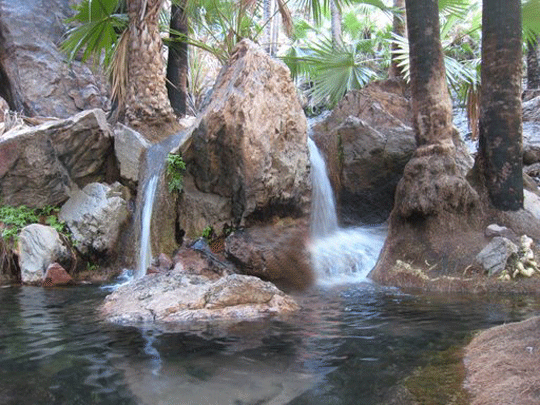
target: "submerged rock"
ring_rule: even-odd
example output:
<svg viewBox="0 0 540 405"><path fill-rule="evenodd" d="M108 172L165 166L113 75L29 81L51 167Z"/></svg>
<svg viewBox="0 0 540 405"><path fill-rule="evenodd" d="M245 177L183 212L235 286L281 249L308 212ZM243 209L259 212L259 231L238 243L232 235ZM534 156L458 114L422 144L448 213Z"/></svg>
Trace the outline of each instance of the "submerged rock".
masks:
<svg viewBox="0 0 540 405"><path fill-rule="evenodd" d="M216 280L211 280L203 276L188 274L177 271L149 275L120 287L106 298L101 310L106 319L111 322L133 325L150 322L175 323L198 321L237 321L257 319L265 316L291 313L299 309L297 303L272 284L251 276L232 274Z"/></svg>

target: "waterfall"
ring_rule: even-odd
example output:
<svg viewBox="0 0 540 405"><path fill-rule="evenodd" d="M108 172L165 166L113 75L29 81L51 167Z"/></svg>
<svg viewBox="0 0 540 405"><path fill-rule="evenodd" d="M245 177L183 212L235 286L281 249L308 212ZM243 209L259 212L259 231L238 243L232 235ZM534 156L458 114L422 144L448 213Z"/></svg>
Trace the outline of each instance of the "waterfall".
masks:
<svg viewBox="0 0 540 405"><path fill-rule="evenodd" d="M152 260L151 233L152 214L157 192L160 186L160 179L165 168L166 160L167 156L173 148L177 147L186 139L187 131L183 131L172 135L162 142L151 146L146 153L145 163L142 169L143 175L139 185L139 190L137 198L137 208L135 219L139 235L139 246L138 259L134 275L136 279L144 276Z"/></svg>
<svg viewBox="0 0 540 405"><path fill-rule="evenodd" d="M310 156L312 184L311 232L311 235L317 238L328 235L338 230L338 224L333 191L328 176L325 161L315 143L311 138L308 138L308 145Z"/></svg>
<svg viewBox="0 0 540 405"><path fill-rule="evenodd" d="M312 139L308 138L313 183L311 217L311 242L309 248L313 268L319 284L336 284L365 281L368 274L375 265L385 240L386 226L361 227L346 229L340 228L338 224L334 198L323 157Z"/></svg>

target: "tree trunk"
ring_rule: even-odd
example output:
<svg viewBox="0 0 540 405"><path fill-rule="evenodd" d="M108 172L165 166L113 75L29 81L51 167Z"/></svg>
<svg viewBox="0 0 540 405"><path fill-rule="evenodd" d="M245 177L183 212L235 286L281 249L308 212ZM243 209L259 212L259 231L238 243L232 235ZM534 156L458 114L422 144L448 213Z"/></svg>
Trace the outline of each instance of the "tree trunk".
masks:
<svg viewBox="0 0 540 405"><path fill-rule="evenodd" d="M532 43L528 43L527 62L527 90L531 90L540 89L540 66L538 53L539 51L539 45L538 41L540 38L536 37L536 42Z"/></svg>
<svg viewBox="0 0 540 405"><path fill-rule="evenodd" d="M446 82L443 54L439 34L439 13L437 0L407 0L406 5L407 24L410 50L410 62L413 121L417 146L415 153L405 167L403 175L396 189L394 207L390 216L388 237L376 267L370 276L380 283L396 283L387 278L399 261L410 263L421 268L428 266L427 272L435 272L437 276L457 267L469 265L461 262L462 258L470 258L470 249L475 249L475 243L460 237L469 229L473 211L478 204L478 195L466 180L456 165L456 150L453 139L456 135L452 123L452 106Z"/></svg>
<svg viewBox="0 0 540 405"><path fill-rule="evenodd" d="M331 26L332 44L334 48L342 47L342 14L335 1L336 0L330 0L331 20Z"/></svg>
<svg viewBox="0 0 540 405"><path fill-rule="evenodd" d="M158 22L159 13L163 0L128 0L129 29L129 40L128 63L129 76L126 99L126 119L128 124L137 127L143 125L153 125L174 120L174 115L167 94L165 75L162 54L162 42L160 36Z"/></svg>
<svg viewBox="0 0 540 405"><path fill-rule="evenodd" d="M401 10L399 15L394 15L393 20L393 33L400 36L404 37L406 34L405 6L405 0L394 0L393 7L397 9ZM398 45L394 40L391 45L392 54L391 57L391 64L389 72L389 78L403 78L403 74L401 70L398 65L394 52L398 50Z"/></svg>
<svg viewBox="0 0 540 405"><path fill-rule="evenodd" d="M521 4L520 0L483 0L482 56L481 75L482 86L479 129L479 147L477 162L491 202L499 210L518 210L523 207L522 140L522 110L521 91L522 69L522 45Z"/></svg>
<svg viewBox="0 0 540 405"><path fill-rule="evenodd" d="M169 52L167 66L167 87L169 100L174 111L178 117L183 117L186 113L187 88L188 80L188 44L185 42L173 42L169 47ZM183 6L178 6L172 3L171 8L171 13L170 28L181 33L187 37L188 33L188 28L187 21ZM171 40L179 37L171 34Z"/></svg>

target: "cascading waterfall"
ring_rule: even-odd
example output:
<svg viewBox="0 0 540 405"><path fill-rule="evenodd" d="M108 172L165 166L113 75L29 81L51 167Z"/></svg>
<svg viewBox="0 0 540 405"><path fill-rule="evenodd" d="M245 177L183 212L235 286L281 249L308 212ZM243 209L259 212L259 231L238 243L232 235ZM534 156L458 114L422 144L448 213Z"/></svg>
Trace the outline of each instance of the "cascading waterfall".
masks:
<svg viewBox="0 0 540 405"><path fill-rule="evenodd" d="M139 278L144 277L152 259L151 234L151 226L154 203L156 198L157 191L160 185L160 179L165 168L166 158L168 154L171 150L179 145L185 140L187 132L185 131L170 136L162 142L154 145L147 150L144 168L144 174L139 187L140 191L137 200L137 212L135 216L135 220L139 229L139 245L138 260L136 266L134 277Z"/></svg>
<svg viewBox="0 0 540 405"><path fill-rule="evenodd" d="M340 228L338 224L333 193L324 160L313 140L308 137L308 145L310 154L312 182L313 186L312 196L311 237L310 252L315 273L320 284L335 284L365 281L369 272L374 266L384 243L386 231L385 227L362 227L347 229Z"/></svg>

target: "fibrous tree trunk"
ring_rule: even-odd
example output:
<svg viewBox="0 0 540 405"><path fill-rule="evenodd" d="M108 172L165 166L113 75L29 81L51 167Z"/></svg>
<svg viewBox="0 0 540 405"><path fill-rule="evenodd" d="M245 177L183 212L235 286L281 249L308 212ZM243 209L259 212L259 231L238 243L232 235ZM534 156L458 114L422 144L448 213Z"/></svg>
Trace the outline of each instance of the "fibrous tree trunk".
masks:
<svg viewBox="0 0 540 405"><path fill-rule="evenodd" d="M188 47L187 42L174 41L169 47L169 52L167 66L167 84L168 96L172 107L177 116L181 117L186 114L187 89L188 81ZM170 28L186 36L188 35L188 28L187 19L184 11L184 7L173 4L171 6L171 13ZM179 35L171 34L171 39L177 39Z"/></svg>
<svg viewBox="0 0 540 405"><path fill-rule="evenodd" d="M444 57L439 35L439 13L437 0L406 0L407 25L410 51L410 64L413 119L417 148L413 156L404 169L404 174L396 189L394 207L390 217L388 238L378 263L371 275L376 281L386 283L388 272L399 260L425 268L428 262L435 272L445 272L461 258L454 245L465 241L450 242L452 237L468 227L471 214L478 202L478 195L466 180L456 164L456 149L453 141L455 134L452 122L452 107L445 76ZM467 249L471 246L465 242Z"/></svg>
<svg viewBox="0 0 540 405"><path fill-rule="evenodd" d="M528 43L527 56L527 90L540 89L540 71L539 54L538 56L539 48L539 43L538 41L540 38L537 37L535 42L531 43L531 42Z"/></svg>
<svg viewBox="0 0 540 405"><path fill-rule="evenodd" d="M142 125L153 125L174 120L174 114L168 99L162 53L162 43L159 30L158 21L159 14L163 0L128 0L129 32L128 71L129 75L126 98L126 119L128 124L136 127Z"/></svg>
<svg viewBox="0 0 540 405"><path fill-rule="evenodd" d="M521 4L520 0L483 0L482 56L481 75L482 86L479 129L479 150L477 158L477 164L490 199L494 207L500 210L517 210L523 207L522 140L522 110L521 91L522 69L522 45Z"/></svg>
<svg viewBox="0 0 540 405"><path fill-rule="evenodd" d="M393 33L400 36L404 37L406 34L405 5L405 0L394 0L393 5L395 9L400 11L395 14L393 18ZM392 54L391 57L391 65L389 71L389 78L403 78L403 74L400 68L399 68L395 53L398 49L398 45L394 40L391 45Z"/></svg>
<svg viewBox="0 0 540 405"><path fill-rule="evenodd" d="M342 13L340 9L334 0L330 0L331 20L331 24L332 44L334 48L342 47Z"/></svg>

